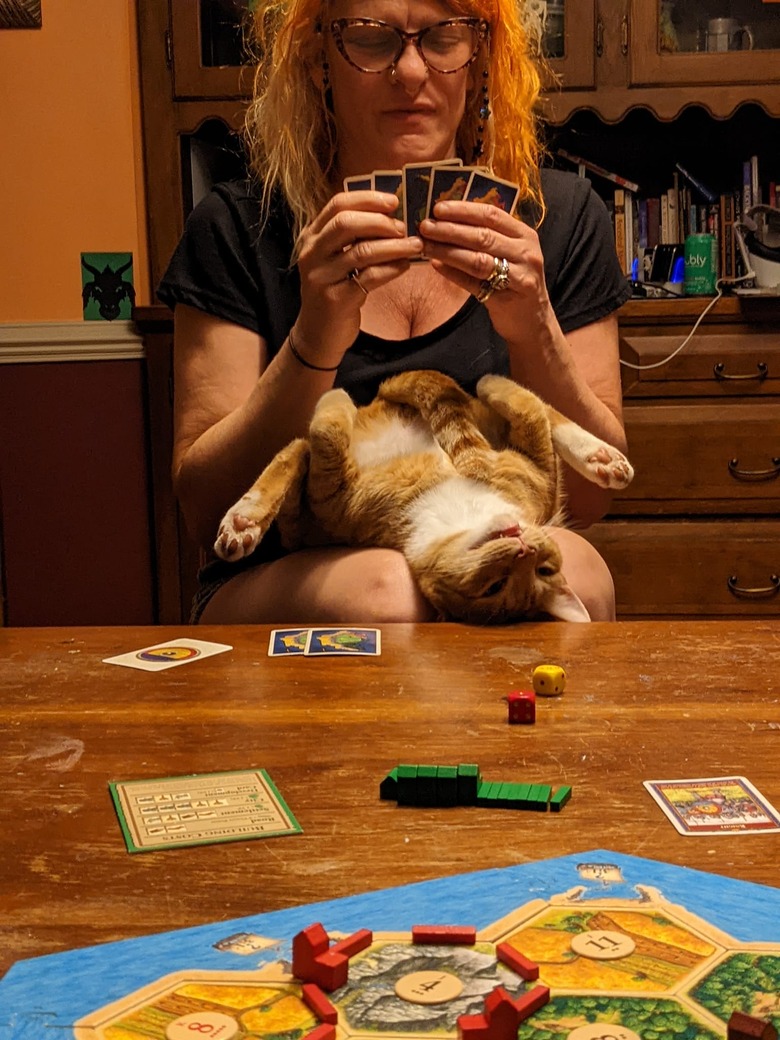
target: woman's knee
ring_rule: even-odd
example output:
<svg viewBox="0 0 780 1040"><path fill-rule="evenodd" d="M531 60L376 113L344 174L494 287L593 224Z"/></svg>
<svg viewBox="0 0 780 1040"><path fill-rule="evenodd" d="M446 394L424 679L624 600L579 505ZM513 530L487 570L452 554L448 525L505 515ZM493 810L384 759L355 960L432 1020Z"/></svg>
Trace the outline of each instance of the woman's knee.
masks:
<svg viewBox="0 0 780 1040"><path fill-rule="evenodd" d="M570 530L559 528L551 532L561 549L563 560L563 573L569 585L585 606L592 621L614 621L616 616L614 583L607 564L594 546L578 533Z"/></svg>
<svg viewBox="0 0 780 1040"><path fill-rule="evenodd" d="M243 572L222 586L203 610L200 621L208 623L276 623L280 624L343 623L348 622L370 624L429 621L435 619L435 612L422 595L402 554L393 550L375 548L360 550L333 549L296 552L274 562Z"/></svg>
<svg viewBox="0 0 780 1040"><path fill-rule="evenodd" d="M374 549L356 559L355 573L350 583L352 591L346 613L358 620L375 623L412 622L430 621L436 619L435 611L422 595L402 553L387 549Z"/></svg>

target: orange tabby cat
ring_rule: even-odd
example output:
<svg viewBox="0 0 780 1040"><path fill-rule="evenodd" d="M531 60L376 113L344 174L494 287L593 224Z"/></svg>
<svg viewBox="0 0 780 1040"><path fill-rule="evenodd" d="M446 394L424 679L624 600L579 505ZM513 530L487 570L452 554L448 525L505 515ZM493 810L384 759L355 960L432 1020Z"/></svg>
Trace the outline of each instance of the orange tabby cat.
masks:
<svg viewBox="0 0 780 1040"><path fill-rule="evenodd" d="M561 575L561 554L547 529L561 522L562 502L558 458L601 487L622 488L633 478L631 466L621 453L562 416L531 392L502 376L484 376L473 398L448 377L432 370L399 374L383 382L373 403L358 409L344 390L329 390L318 403L306 439L295 439L275 456L249 491L228 511L221 524L214 550L225 560L235 561L251 553L275 519L286 548L332 544L391 547L403 552L421 590L442 617L476 623L502 623L545 614L562 620L589 621L588 612Z"/></svg>

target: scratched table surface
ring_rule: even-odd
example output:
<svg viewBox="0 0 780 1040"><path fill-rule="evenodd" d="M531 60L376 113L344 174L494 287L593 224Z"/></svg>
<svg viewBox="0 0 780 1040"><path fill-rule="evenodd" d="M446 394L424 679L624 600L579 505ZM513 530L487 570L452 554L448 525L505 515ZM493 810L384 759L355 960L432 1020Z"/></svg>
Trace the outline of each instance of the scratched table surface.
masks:
<svg viewBox="0 0 780 1040"><path fill-rule="evenodd" d="M381 657L267 657L270 627L0 629L0 758L4 773L1 805L4 851L0 866L0 974L16 960L86 945L231 918L443 876L602 848L772 885L780 885L780 835L687 837L678 834L642 786L642 780L744 775L774 804L780 807L780 625L774 622L660 622L581 624L548 623L485 629L446 624L383 626ZM129 855L109 793L108 782L254 768L266 769L304 830L298 835ZM446 764L477 762L485 779L573 785L573 798L560 814L460 807L444 809L403 808L378 798L379 782L399 762ZM101 663L103 658L193 634L234 647L226 653L154 674ZM562 665L569 676L563 697L538 699L536 725L507 725L507 692L530 687L531 670L542 662Z"/></svg>

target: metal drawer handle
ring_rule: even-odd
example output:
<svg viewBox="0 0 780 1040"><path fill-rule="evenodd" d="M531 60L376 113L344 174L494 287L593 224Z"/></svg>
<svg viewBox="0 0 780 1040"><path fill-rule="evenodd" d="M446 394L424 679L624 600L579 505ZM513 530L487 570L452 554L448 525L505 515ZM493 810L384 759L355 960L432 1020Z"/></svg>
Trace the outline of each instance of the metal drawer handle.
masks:
<svg viewBox="0 0 780 1040"><path fill-rule="evenodd" d="M743 470L739 468L739 460L735 458L729 460L728 465L729 472L735 479L747 482L763 482L775 479L780 475L780 457L773 457L771 461L773 465L771 469L755 471L747 470Z"/></svg>
<svg viewBox="0 0 780 1040"><path fill-rule="evenodd" d="M733 575L728 578L727 583L729 591L736 597L742 597L760 599L762 598L767 599L772 597L780 591L780 577L774 574L769 577L770 584L768 587L760 588L748 588L739 586L737 576Z"/></svg>
<svg viewBox="0 0 780 1040"><path fill-rule="evenodd" d="M725 372L725 364L720 362L715 364L713 370L715 379L719 381L732 381L755 380L762 382L768 377L768 365L760 360L756 365L757 369L757 374L752 374L732 375Z"/></svg>

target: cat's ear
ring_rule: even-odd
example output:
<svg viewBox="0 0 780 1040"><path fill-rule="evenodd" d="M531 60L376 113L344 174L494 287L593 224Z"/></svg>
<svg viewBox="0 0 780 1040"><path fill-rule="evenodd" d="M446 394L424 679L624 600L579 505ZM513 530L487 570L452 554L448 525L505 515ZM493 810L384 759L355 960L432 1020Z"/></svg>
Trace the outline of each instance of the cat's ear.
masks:
<svg viewBox="0 0 780 1040"><path fill-rule="evenodd" d="M543 608L553 617L558 620L574 622L590 622L591 618L584 604L568 585L564 584L560 587L554 589L549 593Z"/></svg>

